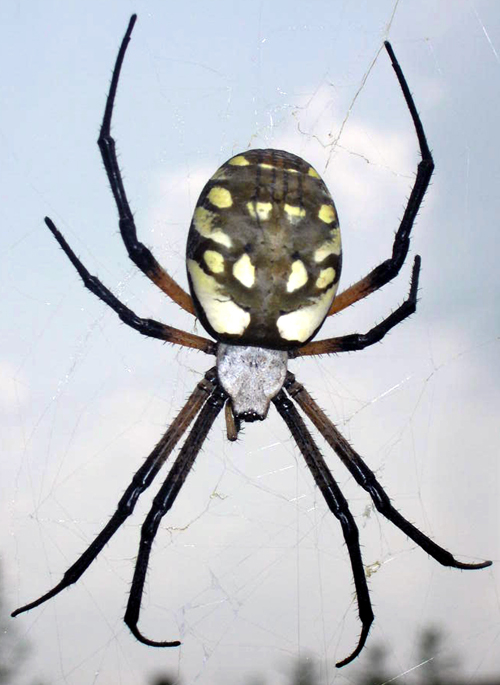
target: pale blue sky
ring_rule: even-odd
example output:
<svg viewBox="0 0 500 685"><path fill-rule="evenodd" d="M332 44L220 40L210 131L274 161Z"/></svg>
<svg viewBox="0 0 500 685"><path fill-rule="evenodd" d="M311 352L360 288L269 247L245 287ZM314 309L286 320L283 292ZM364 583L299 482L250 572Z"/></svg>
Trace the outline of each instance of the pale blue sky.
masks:
<svg viewBox="0 0 500 685"><path fill-rule="evenodd" d="M115 209L95 143L114 58L131 12L139 15L120 83L113 129L140 236L185 287L183 252L190 217L200 189L220 163L247 147L278 147L303 156L323 174L337 205L343 230L345 287L387 256L418 162L418 147L398 84L381 45L389 37L413 91L436 162L436 174L414 232L411 256L422 254L419 312L374 349L351 355L292 363L291 367L374 469L401 511L442 545L464 560L500 559L499 465L499 358L500 16L495 0L383 1L145 2L30 3L4 0L0 8L2 222L0 399L3 442L1 556L9 610L49 589L107 520L127 484L211 359L145 339L119 323L115 315L87 291L43 224L43 215L51 216L87 266L139 314L192 330L193 322L133 268L120 241ZM219 422L156 542L141 624L152 638L184 640L181 650L160 651L138 645L122 622L141 522L149 506L149 495L78 585L44 607L15 619L13 628L32 648L22 677L71 685L143 682L164 668L187 683L240 685L257 673L280 685L294 656L313 655L328 682L349 683L364 661L337 673L333 664L354 646L359 629L349 564L340 529L322 501L279 419L274 414L263 424L247 426L237 446L226 442ZM377 618L368 644L382 644L401 673L418 665L414 638L430 622L449 632L450 655L460 654L463 670L475 677L499 670L499 563L481 573L445 570L372 511L366 494L354 486L337 459L324 450L359 522L365 563L376 570L369 581ZM322 336L368 329L407 296L411 260L393 285L325 325Z"/></svg>

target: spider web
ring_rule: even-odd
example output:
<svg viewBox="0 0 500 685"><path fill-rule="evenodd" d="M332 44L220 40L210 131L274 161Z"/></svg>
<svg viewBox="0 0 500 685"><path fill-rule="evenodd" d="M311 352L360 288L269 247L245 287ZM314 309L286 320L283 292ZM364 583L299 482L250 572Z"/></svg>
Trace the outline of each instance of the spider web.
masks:
<svg viewBox="0 0 500 685"><path fill-rule="evenodd" d="M373 469L402 513L438 542L464 560L499 559L498 459L499 372L498 269L498 95L500 24L495 2L360 2L279 2L191 5L108 3L97 24L91 8L30 10L9 0L0 11L10 33L2 47L5 95L0 130L9 172L5 184L3 249L4 357L0 368L3 415L2 503L7 525L3 527L3 607L9 610L49 589L107 521L126 485L209 365L207 357L146 340L125 327L85 289L40 222L44 212L52 216L84 263L138 313L190 330L194 324L131 266L118 236L115 211L94 144L109 74L130 12L140 14L120 84L114 127L140 235L174 276L185 286L183 252L191 214L201 187L221 162L247 147L278 147L303 156L322 173L339 209L345 258L341 284L345 287L387 257L418 163L418 143L382 42L390 37L413 93L438 167L413 233L412 252L423 256L419 312L375 347L357 354L293 362L290 366ZM183 640L182 650L153 650L134 642L122 621L142 522L152 498L146 492L134 513L77 585L40 609L2 624L8 649L23 642L30 656L11 678L20 682L145 683L164 673L183 683L289 683L296 659L311 659L321 683L357 683L373 672L373 647L387 654L387 673L376 682L425 682L428 667L418 639L429 626L445 635L434 664L452 664L455 681L480 683L500 669L498 568L466 573L442 568L378 515L332 453L318 440L358 522L376 618L365 653L352 665L338 672L333 665L354 647L359 630L351 573L342 535L275 412L261 425L247 425L237 445L227 443L219 420L155 542L140 625L149 637ZM394 283L324 325L323 336L367 330L407 296L411 260Z"/></svg>

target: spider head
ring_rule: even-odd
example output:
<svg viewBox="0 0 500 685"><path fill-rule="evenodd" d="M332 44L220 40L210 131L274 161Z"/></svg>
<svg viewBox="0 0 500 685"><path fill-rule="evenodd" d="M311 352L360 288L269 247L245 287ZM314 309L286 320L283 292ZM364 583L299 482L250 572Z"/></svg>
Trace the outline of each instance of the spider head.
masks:
<svg viewBox="0 0 500 685"><path fill-rule="evenodd" d="M234 416L240 420L248 422L266 419L271 399L276 396L282 387L286 376L288 355L287 351L265 349L258 347L231 345L219 342L217 356L217 370L220 383L231 399Z"/></svg>

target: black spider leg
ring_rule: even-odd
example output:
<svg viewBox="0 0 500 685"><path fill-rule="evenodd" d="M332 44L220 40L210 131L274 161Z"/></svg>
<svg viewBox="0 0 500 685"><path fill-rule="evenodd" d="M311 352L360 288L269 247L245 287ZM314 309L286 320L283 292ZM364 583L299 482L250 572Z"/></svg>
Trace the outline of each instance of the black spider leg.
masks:
<svg viewBox="0 0 500 685"><path fill-rule="evenodd" d="M181 645L180 641L155 641L145 637L139 630L138 624L146 576L152 545L162 519L172 506L216 418L227 399L227 394L214 378L215 389L204 405L165 481L155 497L151 508L142 526L139 550L124 620L135 637L141 642L147 645L157 647L173 647Z"/></svg>
<svg viewBox="0 0 500 685"><path fill-rule="evenodd" d="M362 626L361 634L356 647L349 656L336 664L339 668L349 663L358 656L365 644L374 616L367 584L359 543L359 536L358 529L347 502L324 460L310 433L292 402L281 390L273 400L278 411L284 420L304 457L307 465L328 506L341 524L351 563L357 598L359 616Z"/></svg>
<svg viewBox="0 0 500 685"><path fill-rule="evenodd" d="M122 238L130 258L143 273L159 287L174 301L185 310L194 315L194 309L191 297L170 276L157 261L151 252L143 243L138 240L136 228L133 216L126 194L116 154L116 146L110 131L114 104L121 70L126 51L137 16L132 15L116 59L100 132L98 143L106 172L119 214L119 225Z"/></svg>
<svg viewBox="0 0 500 685"><path fill-rule="evenodd" d="M351 446L301 384L296 381L294 375L288 371L284 386L289 394L298 404L339 457L359 485L368 492L379 512L402 531L420 547L442 565L467 570L481 569L489 566L493 563L489 561L477 563L464 563L459 561L448 551L438 545L423 533L399 513L391 503L390 499L374 474L356 451Z"/></svg>
<svg viewBox="0 0 500 685"><path fill-rule="evenodd" d="M405 78L392 48L389 42L385 42L385 47L390 58L407 106L411 116L419 144L421 157L413 187L398 229L395 235L391 257L374 268L368 275L339 294L334 301L327 315L331 315L362 299L383 286L397 276L406 258L409 248L411 231L429 184L434 168L434 162L426 138L425 133L412 96Z"/></svg>
<svg viewBox="0 0 500 685"><path fill-rule="evenodd" d="M116 312L123 322L146 336L152 337L172 343L200 350L208 354L216 354L216 344L211 340L167 325L152 319L147 319L139 317L125 305L96 277L90 274L86 268L73 251L61 233L50 218L46 217L45 222L63 250L80 275L86 287L94 294Z"/></svg>
<svg viewBox="0 0 500 685"><path fill-rule="evenodd" d="M116 511L104 528L85 551L65 573L61 581L51 590L36 600L17 609L10 615L14 617L23 612L28 611L40 605L58 594L64 589L75 583L83 574L115 533L133 512L138 499L144 490L149 487L170 454L209 396L216 388L212 381L216 376L216 371L214 366L199 383L187 401L162 438L137 472L118 503Z"/></svg>
<svg viewBox="0 0 500 685"><path fill-rule="evenodd" d="M304 356L337 353L361 350L380 341L389 331L415 312L416 308L421 258L416 255L413 267L409 293L407 298L397 309L375 326L365 333L358 333L311 342L301 348L289 352L289 358Z"/></svg>

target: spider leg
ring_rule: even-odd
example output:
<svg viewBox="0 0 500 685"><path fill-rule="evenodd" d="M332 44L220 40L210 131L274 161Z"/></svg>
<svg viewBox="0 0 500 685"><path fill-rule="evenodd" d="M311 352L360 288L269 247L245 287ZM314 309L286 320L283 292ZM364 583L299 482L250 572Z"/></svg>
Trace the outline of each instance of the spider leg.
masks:
<svg viewBox="0 0 500 685"><path fill-rule="evenodd" d="M448 551L438 545L423 533L405 518L395 509L383 488L365 462L342 435L301 384L296 381L293 374L288 373L284 386L291 397L295 400L340 458L358 484L369 493L378 511L402 531L420 547L442 565L467 570L481 569L490 566L493 562L487 561L476 563L464 563L459 561Z"/></svg>
<svg viewBox="0 0 500 685"><path fill-rule="evenodd" d="M225 413L226 431L227 439L233 442L237 440L239 432L241 428L241 420L234 416L233 408L232 407L232 403L228 401L225 406Z"/></svg>
<svg viewBox="0 0 500 685"><path fill-rule="evenodd" d="M162 518L171 508L216 418L227 399L227 395L215 379L213 381L215 388L203 407L163 484L155 497L151 508L142 526L139 550L124 620L135 637L144 644L157 647L173 647L181 645L180 641L155 641L145 637L139 630L138 624L146 576L152 545Z"/></svg>
<svg viewBox="0 0 500 685"><path fill-rule="evenodd" d="M406 258L410 242L410 234L416 217L429 184L434 168L434 164L421 121L405 78L389 41L384 43L390 58L413 122L419 144L422 159L418 165L416 178L400 225L396 233L393 245L392 256L377 266L365 277L342 292L335 298L329 311L328 316L336 313L364 298L390 281L398 274Z"/></svg>
<svg viewBox="0 0 500 685"><path fill-rule="evenodd" d="M51 219L46 217L44 221L67 256L78 272L87 288L116 312L122 321L142 334L151 337L175 344L196 349L209 354L216 354L216 344L209 339L177 329L152 319L144 319L139 317L130 309L114 296L110 290L96 277L90 274L86 268L77 257Z"/></svg>
<svg viewBox="0 0 500 685"><path fill-rule="evenodd" d="M83 574L115 533L132 513L138 499L144 490L149 487L170 454L209 396L216 389L212 382L216 373L214 366L198 384L179 413L154 449L136 473L119 502L116 511L104 528L85 551L65 573L61 581L51 590L36 600L15 610L11 615L14 617L21 613L31 610L60 593L64 589L75 583Z"/></svg>
<svg viewBox="0 0 500 685"><path fill-rule="evenodd" d="M374 616L370 598L359 543L359 535L357 526L348 506L347 502L324 460L312 437L292 402L281 390L273 400L278 411L286 423L305 459L307 465L329 508L340 522L350 558L357 598L359 616L362 626L361 634L356 647L349 656L336 664L337 667L345 666L358 656L365 644Z"/></svg>
<svg viewBox="0 0 500 685"><path fill-rule="evenodd" d="M408 298L393 312L382 321L367 332L362 334L357 333L344 336L311 342L289 353L290 358L313 355L327 354L360 350L380 341L389 331L416 311L416 307L419 275L421 262L420 256L416 255L414 263Z"/></svg>
<svg viewBox="0 0 500 685"><path fill-rule="evenodd" d="M185 292L157 261L151 252L143 243L138 240L136 228L133 216L126 194L120 170L117 159L115 141L110 133L112 116L121 69L127 48L137 16L133 14L131 18L126 32L121 44L113 71L110 88L107 98L98 143L105 168L118 211L120 232L130 258L142 272L175 302L190 314L195 314L192 300L189 294Z"/></svg>

